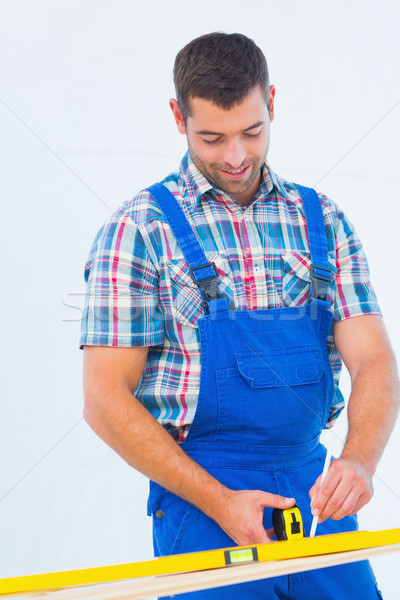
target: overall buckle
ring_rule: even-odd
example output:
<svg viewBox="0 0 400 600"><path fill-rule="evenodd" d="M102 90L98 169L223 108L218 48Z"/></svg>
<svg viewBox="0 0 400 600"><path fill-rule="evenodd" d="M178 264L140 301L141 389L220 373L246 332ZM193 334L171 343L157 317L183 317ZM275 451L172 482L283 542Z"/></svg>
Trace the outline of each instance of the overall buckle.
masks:
<svg viewBox="0 0 400 600"><path fill-rule="evenodd" d="M326 268L311 264L310 271L310 275L312 286L312 292L310 300L314 299L319 299L325 301L327 296L328 290L330 284L334 279L334 275L331 270Z"/></svg>
<svg viewBox="0 0 400 600"><path fill-rule="evenodd" d="M219 275L216 267L214 262L206 263L205 264L190 268L189 269L192 279L196 284L199 288L203 296L202 305L204 309L208 307L207 303L212 300L225 297L219 292L217 285L218 285ZM196 279L195 271L208 267L212 267L215 275L201 279Z"/></svg>

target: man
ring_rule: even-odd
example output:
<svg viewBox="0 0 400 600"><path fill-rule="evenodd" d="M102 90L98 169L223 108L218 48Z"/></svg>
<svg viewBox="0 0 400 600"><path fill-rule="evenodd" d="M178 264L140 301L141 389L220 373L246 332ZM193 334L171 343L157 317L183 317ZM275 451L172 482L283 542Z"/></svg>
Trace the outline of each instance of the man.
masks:
<svg viewBox="0 0 400 600"><path fill-rule="evenodd" d="M269 85L266 59L253 41L239 34L212 33L190 42L177 56L173 73L178 98L169 101L179 132L187 136L189 150L178 171L126 203L104 224L95 241L85 270L88 287L81 339L85 362L85 416L91 427L133 467L150 477L149 514L153 515L155 553L159 555L270 541L272 507L287 508L297 501L308 531L313 513L320 517L319 534L355 530L356 512L372 498L372 477L396 418L399 394L395 361L370 282L365 253L351 225L332 200L279 178L265 162L274 112L274 87ZM380 598L368 562L360 563L196 593L189 598L314 598ZM349 431L341 457L333 460L323 485L319 484L325 452L318 439L322 429L331 426L344 406L337 384L342 360L351 374L352 388L348 411Z"/></svg>

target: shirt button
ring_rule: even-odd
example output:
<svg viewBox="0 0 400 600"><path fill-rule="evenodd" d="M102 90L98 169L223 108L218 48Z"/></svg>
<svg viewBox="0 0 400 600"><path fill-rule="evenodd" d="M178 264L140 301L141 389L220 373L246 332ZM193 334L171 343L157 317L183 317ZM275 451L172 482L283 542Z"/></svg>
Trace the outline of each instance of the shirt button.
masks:
<svg viewBox="0 0 400 600"><path fill-rule="evenodd" d="M159 519L163 519L165 515L164 511L161 509L157 509L155 512L155 517Z"/></svg>
<svg viewBox="0 0 400 600"><path fill-rule="evenodd" d="M254 270L255 273L258 273L260 270L261 269L257 266L255 266L253 270Z"/></svg>
<svg viewBox="0 0 400 600"><path fill-rule="evenodd" d="M249 215L247 214L244 215L244 220L247 221L249 220Z"/></svg>

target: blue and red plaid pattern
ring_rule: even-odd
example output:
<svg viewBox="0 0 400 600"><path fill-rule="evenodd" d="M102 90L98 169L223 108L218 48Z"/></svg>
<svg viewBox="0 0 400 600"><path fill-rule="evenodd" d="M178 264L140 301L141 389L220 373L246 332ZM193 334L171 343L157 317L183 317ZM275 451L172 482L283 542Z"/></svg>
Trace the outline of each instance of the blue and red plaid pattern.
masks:
<svg viewBox="0 0 400 600"><path fill-rule="evenodd" d="M135 395L152 414L180 441L184 440L194 416L197 404L201 369L199 331L196 321L203 313L201 293L190 276L188 266L164 216L148 192L144 190L119 208L101 228L90 251L85 270L87 289L81 332L80 345L129 346L149 346L148 358L143 376ZM238 310L250 310L297 306L307 303L310 284L310 257L304 212L301 200L294 184L281 179L265 163L260 189L251 204L243 208L215 187L197 170L187 153L178 172L170 174L163 182L177 198L203 247L209 261L214 262L220 276L219 290L228 297L231 308ZM334 202L320 194L328 242L329 262L337 277L328 290L335 321L364 314L381 314L370 280L368 264L360 241L352 225ZM336 392L327 427L335 421L344 405L338 384L342 363L334 344L331 330L328 339L328 351L336 384Z"/></svg>

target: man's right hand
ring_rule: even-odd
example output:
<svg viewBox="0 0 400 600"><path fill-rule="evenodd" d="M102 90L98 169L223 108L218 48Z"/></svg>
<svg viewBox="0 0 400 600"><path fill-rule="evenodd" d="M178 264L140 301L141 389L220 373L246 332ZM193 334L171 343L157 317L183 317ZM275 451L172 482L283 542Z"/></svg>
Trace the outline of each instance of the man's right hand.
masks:
<svg viewBox="0 0 400 600"><path fill-rule="evenodd" d="M221 515L216 515L215 519L224 531L239 545L246 545L270 542L274 532L273 528L266 530L263 525L263 514L266 507L285 509L295 504L295 498L286 498L281 496L258 490L242 490L238 491L226 490L226 499L223 506Z"/></svg>

